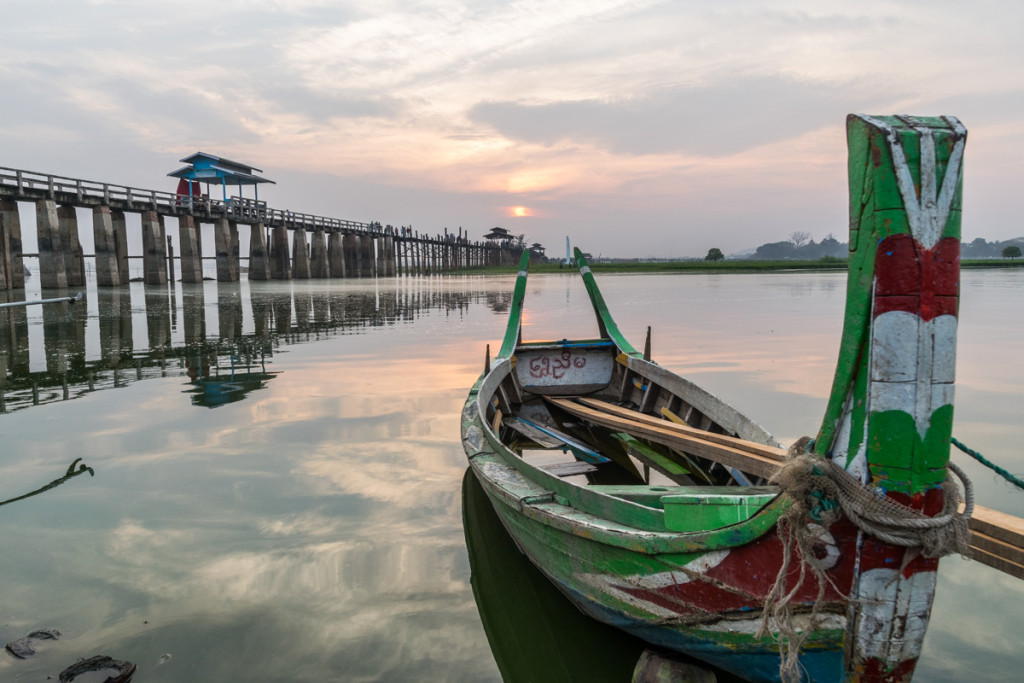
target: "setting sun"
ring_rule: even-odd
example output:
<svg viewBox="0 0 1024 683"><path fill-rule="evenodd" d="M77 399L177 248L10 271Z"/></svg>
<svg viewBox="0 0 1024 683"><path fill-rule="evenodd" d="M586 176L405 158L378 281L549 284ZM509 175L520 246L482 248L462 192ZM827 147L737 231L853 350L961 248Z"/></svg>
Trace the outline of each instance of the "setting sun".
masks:
<svg viewBox="0 0 1024 683"><path fill-rule="evenodd" d="M523 206L516 206L512 207L509 207L508 211L510 216L515 217L525 217L533 215L532 211L528 208Z"/></svg>

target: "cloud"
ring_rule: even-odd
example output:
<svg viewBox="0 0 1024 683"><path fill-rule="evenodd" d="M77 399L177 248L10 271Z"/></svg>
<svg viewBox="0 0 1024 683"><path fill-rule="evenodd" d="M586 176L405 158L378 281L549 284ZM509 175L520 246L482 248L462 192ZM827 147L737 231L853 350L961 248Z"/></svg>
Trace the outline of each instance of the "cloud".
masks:
<svg viewBox="0 0 1024 683"><path fill-rule="evenodd" d="M661 154L673 152L704 156L729 156L763 145L778 142L835 123L846 112L864 102L846 87L773 76L740 78L727 82L700 87L671 89L640 97L611 100L590 100L527 104L519 102L493 102L477 104L469 110L470 120L493 127L501 134L516 140L549 146L572 143L592 144L617 154Z"/></svg>

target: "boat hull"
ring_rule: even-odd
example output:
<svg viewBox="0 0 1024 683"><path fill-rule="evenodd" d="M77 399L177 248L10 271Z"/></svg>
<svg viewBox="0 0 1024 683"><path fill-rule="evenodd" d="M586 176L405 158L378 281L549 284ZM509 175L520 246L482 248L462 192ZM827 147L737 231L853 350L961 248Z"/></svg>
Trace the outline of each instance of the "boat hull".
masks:
<svg viewBox="0 0 1024 683"><path fill-rule="evenodd" d="M664 555L648 555L606 545L554 527L524 514L509 502L508 490L501 486L502 477L493 477L493 461L489 467L473 469L501 521L522 552L578 607L589 616L657 645L701 660L751 681L779 682L779 647L773 637L755 637L762 615L756 607L758 593L767 592L779 568L753 568L751 558L779 542L772 532L760 542L736 549ZM843 680L844 614L833 611L822 615L821 624L810 636L801 651L800 659L805 681L826 682ZM723 584L733 574L731 587Z"/></svg>

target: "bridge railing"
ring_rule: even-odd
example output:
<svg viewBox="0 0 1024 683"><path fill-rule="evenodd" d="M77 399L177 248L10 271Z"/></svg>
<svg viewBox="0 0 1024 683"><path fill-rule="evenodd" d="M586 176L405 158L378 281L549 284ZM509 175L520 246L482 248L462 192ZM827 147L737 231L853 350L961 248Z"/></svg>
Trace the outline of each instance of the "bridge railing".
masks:
<svg viewBox="0 0 1024 683"><path fill-rule="evenodd" d="M96 204L109 205L114 201L132 210L152 210L170 215L193 214L244 221L256 221L296 228L351 232L366 234L383 234L380 224L353 221L266 207L266 203L235 196L226 201L194 196L59 176L5 167L0 167L0 189L13 190L13 195L27 200L40 197L55 198L58 193L64 196L73 195L79 204Z"/></svg>

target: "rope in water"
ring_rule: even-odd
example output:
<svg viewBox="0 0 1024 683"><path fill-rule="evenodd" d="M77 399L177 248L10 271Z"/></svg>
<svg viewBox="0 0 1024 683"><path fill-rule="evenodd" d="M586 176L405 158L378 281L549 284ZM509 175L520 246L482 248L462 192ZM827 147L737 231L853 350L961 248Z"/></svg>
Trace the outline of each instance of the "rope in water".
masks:
<svg viewBox="0 0 1024 683"><path fill-rule="evenodd" d="M1024 491L1024 481L1010 473L1010 472L986 459L983 455L967 446L955 438L951 438L951 443L956 446L962 451L976 460L983 465L991 469L1005 479Z"/></svg>

